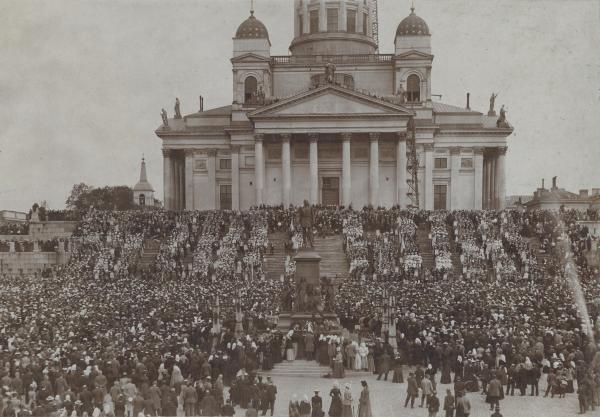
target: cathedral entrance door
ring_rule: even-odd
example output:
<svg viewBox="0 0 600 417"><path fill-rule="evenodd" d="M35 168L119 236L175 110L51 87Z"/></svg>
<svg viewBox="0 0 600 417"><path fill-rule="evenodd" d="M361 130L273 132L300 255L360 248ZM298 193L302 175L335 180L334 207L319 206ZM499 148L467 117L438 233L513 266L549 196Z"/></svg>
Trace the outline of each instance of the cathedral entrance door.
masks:
<svg viewBox="0 0 600 417"><path fill-rule="evenodd" d="M340 182L338 177L322 177L322 197L321 201L323 205L339 205L340 199L339 186L339 182Z"/></svg>

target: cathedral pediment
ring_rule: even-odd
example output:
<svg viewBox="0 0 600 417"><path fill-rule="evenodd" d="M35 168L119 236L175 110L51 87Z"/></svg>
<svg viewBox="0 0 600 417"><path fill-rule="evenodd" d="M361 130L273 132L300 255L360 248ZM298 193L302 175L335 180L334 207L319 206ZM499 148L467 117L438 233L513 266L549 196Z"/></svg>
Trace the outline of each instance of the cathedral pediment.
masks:
<svg viewBox="0 0 600 417"><path fill-rule="evenodd" d="M307 116L314 117L325 117L338 116L342 117L379 116L411 116L411 111L401 106L392 104L371 96L335 85L327 85L283 100L257 110L249 114L250 119L297 117Z"/></svg>
<svg viewBox="0 0 600 417"><path fill-rule="evenodd" d="M399 60L421 60L426 59L428 60L433 59L433 55L425 53L420 51L415 50L411 50L398 55L397 55L396 59Z"/></svg>
<svg viewBox="0 0 600 417"><path fill-rule="evenodd" d="M231 59L232 64L233 63L247 63L266 62L270 62L270 59L253 53L245 53L247 54L240 55L236 57Z"/></svg>

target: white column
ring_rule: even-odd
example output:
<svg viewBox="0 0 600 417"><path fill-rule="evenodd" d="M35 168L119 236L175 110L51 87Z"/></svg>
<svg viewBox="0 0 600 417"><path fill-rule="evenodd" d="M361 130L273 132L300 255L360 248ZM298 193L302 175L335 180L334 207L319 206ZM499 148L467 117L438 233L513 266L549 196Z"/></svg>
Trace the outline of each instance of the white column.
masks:
<svg viewBox="0 0 600 417"><path fill-rule="evenodd" d="M342 199L343 205L346 207L350 206L352 202L352 191L351 168L351 141L352 133L342 133L342 140L343 138L342 147L342 195L343 193Z"/></svg>
<svg viewBox="0 0 600 417"><path fill-rule="evenodd" d="M505 173L505 158L507 147L500 147L498 150L497 170L498 196L498 209L504 209L506 205L506 196Z"/></svg>
<svg viewBox="0 0 600 417"><path fill-rule="evenodd" d="M380 133L370 133L370 163L369 202L376 209L379 205L379 141Z"/></svg>
<svg viewBox="0 0 600 417"><path fill-rule="evenodd" d="M180 210L179 202L180 196L179 180L180 181L179 161L177 157L172 158L173 172L173 190L174 190L173 194L174 196L173 201L173 205L172 210Z"/></svg>
<svg viewBox="0 0 600 417"><path fill-rule="evenodd" d="M303 26L302 30L303 34L307 34L310 33L310 16L308 10L308 1L303 1L303 7L302 11L303 15Z"/></svg>
<svg viewBox="0 0 600 417"><path fill-rule="evenodd" d="M319 8L319 30L323 32L327 31L327 14L326 9L325 0L318 0L320 1Z"/></svg>
<svg viewBox="0 0 600 417"><path fill-rule="evenodd" d="M407 198L408 187L407 186L407 172L406 139L404 132L398 132L398 140L396 148L396 182L397 196L396 201L399 206L403 208L407 207L408 203Z"/></svg>
<svg viewBox="0 0 600 417"><path fill-rule="evenodd" d="M231 145L231 167L232 189L232 210L240 210L240 187L239 164L239 157L240 145Z"/></svg>
<svg viewBox="0 0 600 417"><path fill-rule="evenodd" d="M449 210L455 210L465 208L461 202L459 196L459 172L461 164L460 147L451 147L450 150L451 167L450 190L450 205Z"/></svg>
<svg viewBox="0 0 600 417"><path fill-rule="evenodd" d="M265 169L264 162L263 142L264 136L261 134L256 134L255 137L255 185L256 199L255 203L258 207L263 204L264 182Z"/></svg>
<svg viewBox="0 0 600 417"><path fill-rule="evenodd" d="M186 210L194 210L194 195L193 172L193 163L194 155L193 150L189 149L185 151L185 206Z"/></svg>
<svg viewBox="0 0 600 417"><path fill-rule="evenodd" d="M172 151L168 149L163 149L163 189L164 187L163 201L165 210L173 210L173 191L172 187L173 179L173 172L171 156L172 155Z"/></svg>
<svg viewBox="0 0 600 417"><path fill-rule="evenodd" d="M210 209L217 209L216 196L216 186L217 188L216 179L216 161L217 149L209 149L208 152L207 166L208 176L208 194L206 197L208 200Z"/></svg>
<svg viewBox="0 0 600 417"><path fill-rule="evenodd" d="M319 188L318 165L318 134L312 132L309 136L310 143L309 146L309 167L310 181L309 186L310 190L309 192L310 204L319 204L319 199L318 192Z"/></svg>
<svg viewBox="0 0 600 417"><path fill-rule="evenodd" d="M342 32L346 32L347 30L347 12L346 1L341 1L340 4L339 21L338 30Z"/></svg>
<svg viewBox="0 0 600 417"><path fill-rule="evenodd" d="M185 210L185 159L180 157L178 162L179 176L179 210Z"/></svg>
<svg viewBox="0 0 600 417"><path fill-rule="evenodd" d="M483 152L482 148L474 148L474 192L473 209L477 210L481 210L483 206Z"/></svg>
<svg viewBox="0 0 600 417"><path fill-rule="evenodd" d="M425 158L425 177L424 182L425 204L425 210L433 210L434 206L433 179L433 144L424 144Z"/></svg>
<svg viewBox="0 0 600 417"><path fill-rule="evenodd" d="M491 199L492 194L491 189L492 185L491 176L491 165L489 153L487 149L484 155L485 171L485 209L492 209L492 197Z"/></svg>
<svg viewBox="0 0 600 417"><path fill-rule="evenodd" d="M281 134L282 148L281 146L282 153L281 157L282 163L283 194L283 200L282 202L284 207L289 207L291 200L291 163L290 144L291 134Z"/></svg>
<svg viewBox="0 0 600 417"><path fill-rule="evenodd" d="M497 209L497 189L496 166L496 154L495 152L492 154L491 161L491 205L493 209Z"/></svg>

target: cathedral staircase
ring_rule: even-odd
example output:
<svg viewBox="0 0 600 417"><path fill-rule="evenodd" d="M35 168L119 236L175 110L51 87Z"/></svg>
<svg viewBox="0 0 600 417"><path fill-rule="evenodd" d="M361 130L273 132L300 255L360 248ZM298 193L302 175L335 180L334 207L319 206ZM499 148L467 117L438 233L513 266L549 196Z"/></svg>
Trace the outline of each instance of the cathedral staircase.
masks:
<svg viewBox="0 0 600 417"><path fill-rule="evenodd" d="M279 279L281 275L285 273L285 260L286 256L285 252L284 245L287 240L287 232L273 232L268 235L269 242L275 247L272 255L268 248L265 254L266 263L265 268L267 279Z"/></svg>
<svg viewBox="0 0 600 417"><path fill-rule="evenodd" d="M153 265L159 252L160 246L160 241L153 239L146 239L143 244L140 255L138 261L138 266L143 268L147 268L152 265Z"/></svg>
<svg viewBox="0 0 600 417"><path fill-rule="evenodd" d="M431 246L431 242L429 239L429 229L425 223L423 223L417 228L416 242L419 248L420 254L422 258L422 267L423 271L426 269L433 270L435 267L435 261Z"/></svg>
<svg viewBox="0 0 600 417"><path fill-rule="evenodd" d="M277 384L276 378L284 377L299 378L316 378L325 377L332 372L331 368L327 366L321 366L315 361L309 361L300 359L292 362L284 361L275 365L273 369L269 371L262 372L263 375L268 376L274 379L274 383ZM345 369L345 378L359 377L363 377L367 375L372 375L365 371L352 371Z"/></svg>
<svg viewBox="0 0 600 417"><path fill-rule="evenodd" d="M349 265L343 249L343 237L340 235L331 235L333 236L319 237L314 237L314 250L318 253L321 258L320 267L320 275L322 276L339 277L340 279L347 276L349 271Z"/></svg>

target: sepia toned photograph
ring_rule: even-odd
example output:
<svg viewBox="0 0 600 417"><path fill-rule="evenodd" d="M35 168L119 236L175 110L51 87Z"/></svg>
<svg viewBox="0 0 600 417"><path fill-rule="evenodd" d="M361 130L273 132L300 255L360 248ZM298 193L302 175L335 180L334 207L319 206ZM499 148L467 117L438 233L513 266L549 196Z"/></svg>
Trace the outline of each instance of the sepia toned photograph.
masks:
<svg viewBox="0 0 600 417"><path fill-rule="evenodd" d="M600 416L600 1L589 0L0 0L0 417L261 417L543 417Z"/></svg>

